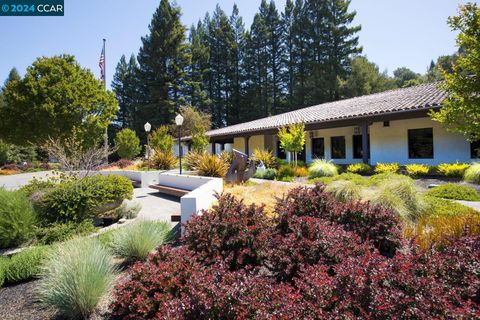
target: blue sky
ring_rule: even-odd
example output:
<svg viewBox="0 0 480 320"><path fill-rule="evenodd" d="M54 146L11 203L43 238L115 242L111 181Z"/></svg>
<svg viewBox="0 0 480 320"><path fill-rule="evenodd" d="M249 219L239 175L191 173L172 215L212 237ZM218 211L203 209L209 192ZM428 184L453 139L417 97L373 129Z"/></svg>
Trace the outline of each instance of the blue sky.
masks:
<svg viewBox="0 0 480 320"><path fill-rule="evenodd" d="M0 51L0 81L3 82L12 67L16 67L22 75L36 57L67 53L75 55L82 66L90 68L95 74L99 74L98 62L103 38L107 38L107 82L110 83L117 63L122 54L136 54L141 44L140 37L146 35L152 15L160 0L95 0L65 0L65 17L0 17L1 46ZM378 64L381 70L387 69L390 74L398 67L405 66L417 72L425 72L430 60L444 54L452 54L455 50L455 33L451 32L446 23L447 17L456 14L458 5L468 1L452 0L353 0L350 8L358 13L354 23L362 25L360 41L368 58ZM261 0L176 0L183 12L182 20L187 25L194 23L208 11L212 12L218 2L229 15L235 1L238 5L247 27L251 24L254 15L257 11ZM276 0L279 11L284 9L285 0Z"/></svg>

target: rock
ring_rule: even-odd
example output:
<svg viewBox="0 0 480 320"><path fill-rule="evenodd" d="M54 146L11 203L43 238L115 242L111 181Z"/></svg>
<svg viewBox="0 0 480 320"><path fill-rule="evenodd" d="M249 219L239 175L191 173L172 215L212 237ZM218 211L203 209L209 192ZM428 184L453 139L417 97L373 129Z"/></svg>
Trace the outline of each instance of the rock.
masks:
<svg viewBox="0 0 480 320"><path fill-rule="evenodd" d="M126 222L128 220L124 218L122 218L118 220L118 224L122 224Z"/></svg>
<svg viewBox="0 0 480 320"><path fill-rule="evenodd" d="M429 184L428 187L428 189L431 189L439 186L441 185L435 184Z"/></svg>

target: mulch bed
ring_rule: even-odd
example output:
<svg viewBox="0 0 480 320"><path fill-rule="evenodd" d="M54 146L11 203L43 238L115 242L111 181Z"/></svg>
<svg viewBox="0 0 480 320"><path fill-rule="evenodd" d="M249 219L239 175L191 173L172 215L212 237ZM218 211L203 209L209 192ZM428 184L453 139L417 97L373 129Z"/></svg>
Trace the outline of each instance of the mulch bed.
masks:
<svg viewBox="0 0 480 320"><path fill-rule="evenodd" d="M480 192L480 185L474 184L457 179L449 178L425 177L427 178L415 179L415 182L416 186L420 188L420 189L427 190L429 185L433 184L437 185L448 184L446 183L451 183L468 186L477 190L477 192Z"/></svg>
<svg viewBox="0 0 480 320"><path fill-rule="evenodd" d="M55 310L44 308L37 303L36 302L35 291L38 281L37 280L6 287L0 288L0 316L2 320L24 319L33 320L42 320L57 319Z"/></svg>

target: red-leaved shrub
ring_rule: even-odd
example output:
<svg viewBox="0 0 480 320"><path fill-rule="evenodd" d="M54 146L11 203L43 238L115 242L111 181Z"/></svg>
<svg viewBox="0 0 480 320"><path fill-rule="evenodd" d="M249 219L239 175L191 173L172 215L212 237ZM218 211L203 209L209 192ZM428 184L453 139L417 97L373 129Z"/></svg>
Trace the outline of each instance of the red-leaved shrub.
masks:
<svg viewBox="0 0 480 320"><path fill-rule="evenodd" d="M204 211L201 215L193 217L185 226L185 234L182 240L185 245L191 250L195 252L201 261L206 264L212 264L220 259L224 260L228 264L230 269L233 270L249 265L254 266L259 265L259 252L264 246L265 241L268 237L267 232L271 223L269 219L264 212L262 207L258 207L254 205L246 206L230 194L219 196L218 203L209 211Z"/></svg>
<svg viewBox="0 0 480 320"><path fill-rule="evenodd" d="M387 221L392 212L365 204L355 203L340 204L323 192L323 187L318 185L311 190L304 188L296 189L278 204L277 217L272 221L267 218L261 207L247 206L230 195L219 196L218 205L202 215L193 217L185 226L185 234L177 247L161 247L144 262L135 264L121 283L116 286L109 314L114 319L344 319L474 319L480 317L480 237L453 239L451 245L444 248L431 247L428 251L420 251L415 243L404 244L403 250L395 250L400 243L397 220Z"/></svg>
<svg viewBox="0 0 480 320"><path fill-rule="evenodd" d="M287 233L279 232L271 236L264 251L265 260L264 264L280 281L291 281L297 274L300 269L308 265L320 263L323 265L331 267L339 263L349 257L357 257L369 251L370 246L366 244L362 244L360 237L353 233L344 230L341 226L333 225L329 222L317 218L304 216L300 217L293 216L289 222L289 230Z"/></svg>
<svg viewBox="0 0 480 320"><path fill-rule="evenodd" d="M401 246L401 230L399 218L392 210L387 209L377 206L373 206L368 203L357 202L341 203L337 201L328 193L324 191L325 187L320 184L316 184L314 188L300 187L293 190L282 200L277 205L276 211L278 215L278 227L285 232L288 230L291 217L296 216L308 216L315 217L330 221L336 224L342 225L345 230L352 231L358 235L365 241L373 241L374 245L378 248L383 255L392 256L397 248Z"/></svg>
<svg viewBox="0 0 480 320"><path fill-rule="evenodd" d="M122 169L126 168L132 165L133 165L133 161L126 159L121 159L117 161L112 165L117 166Z"/></svg>

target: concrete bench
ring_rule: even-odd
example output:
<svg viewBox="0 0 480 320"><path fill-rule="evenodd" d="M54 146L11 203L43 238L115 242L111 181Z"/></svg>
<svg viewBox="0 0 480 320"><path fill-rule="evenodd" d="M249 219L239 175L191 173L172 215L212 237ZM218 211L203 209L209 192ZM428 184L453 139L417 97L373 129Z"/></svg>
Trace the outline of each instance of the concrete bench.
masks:
<svg viewBox="0 0 480 320"><path fill-rule="evenodd" d="M158 191L165 194L174 196L179 197L181 197L189 193L191 190L184 189L167 186L158 184L154 184L156 185L150 185L149 187Z"/></svg>

